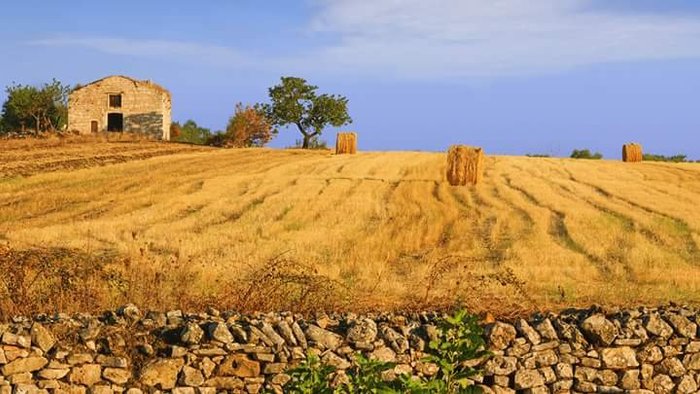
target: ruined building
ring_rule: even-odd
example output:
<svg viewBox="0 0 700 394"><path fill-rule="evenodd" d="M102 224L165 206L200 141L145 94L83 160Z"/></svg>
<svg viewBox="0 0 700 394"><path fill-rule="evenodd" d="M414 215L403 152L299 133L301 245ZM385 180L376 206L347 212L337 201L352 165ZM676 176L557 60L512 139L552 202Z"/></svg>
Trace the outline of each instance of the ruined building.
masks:
<svg viewBox="0 0 700 394"><path fill-rule="evenodd" d="M110 76L77 88L69 95L68 122L68 129L84 134L103 132L122 132L143 133L158 139L169 140L170 136L171 112L171 95L166 89L150 81L142 81L123 76Z"/></svg>

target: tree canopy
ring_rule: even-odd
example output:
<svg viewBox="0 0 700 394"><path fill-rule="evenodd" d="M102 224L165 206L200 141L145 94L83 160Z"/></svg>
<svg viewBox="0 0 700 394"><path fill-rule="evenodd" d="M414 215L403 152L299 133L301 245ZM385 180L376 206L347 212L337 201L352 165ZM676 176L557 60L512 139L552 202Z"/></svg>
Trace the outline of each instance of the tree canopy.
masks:
<svg viewBox="0 0 700 394"><path fill-rule="evenodd" d="M339 127L351 123L352 120L348 113L348 100L345 96L315 93L319 87L309 84L304 78L290 77L282 77L280 84L274 86L269 89L270 104L263 104L262 108L273 125L278 126L295 125L303 136L302 148L309 148L311 141L322 133L325 127L330 126Z"/></svg>
<svg viewBox="0 0 700 394"><path fill-rule="evenodd" d="M36 134L48 131L62 130L67 123L67 104L70 88L54 78L50 83L46 83L40 87L28 85L14 84L6 88L7 98L2 107L2 129L6 132L17 132L26 133L30 131Z"/></svg>

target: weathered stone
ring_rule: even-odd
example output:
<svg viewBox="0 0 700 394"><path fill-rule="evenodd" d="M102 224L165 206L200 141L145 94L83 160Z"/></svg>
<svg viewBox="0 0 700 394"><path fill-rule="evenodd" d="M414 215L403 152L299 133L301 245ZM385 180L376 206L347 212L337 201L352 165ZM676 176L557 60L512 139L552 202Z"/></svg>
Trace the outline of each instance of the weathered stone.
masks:
<svg viewBox="0 0 700 394"><path fill-rule="evenodd" d="M281 320L276 323L277 329L282 337L283 337L288 346L297 346L298 343L290 326L285 320Z"/></svg>
<svg viewBox="0 0 700 394"><path fill-rule="evenodd" d="M70 371L70 368L56 369L50 369L47 368L40 370L37 374L38 377L49 380L61 379L67 375Z"/></svg>
<svg viewBox="0 0 700 394"><path fill-rule="evenodd" d="M178 381L180 385L195 387L201 386L204 382L205 379L201 371L198 369L185 365L183 366L179 376L179 380Z"/></svg>
<svg viewBox="0 0 700 394"><path fill-rule="evenodd" d="M174 394L195 394L195 388L191 387L177 387L173 389L172 389L171 393Z"/></svg>
<svg viewBox="0 0 700 394"><path fill-rule="evenodd" d="M206 357L200 361L199 366L199 367L202 372L204 376L204 377L208 379L212 374L215 368L216 368L216 365L210 358Z"/></svg>
<svg viewBox="0 0 700 394"><path fill-rule="evenodd" d="M14 374L7 377L10 384L15 385L27 383L31 383L32 381L32 373L30 372L24 372L22 373Z"/></svg>
<svg viewBox="0 0 700 394"><path fill-rule="evenodd" d="M152 387L158 387L163 390L169 390L175 387L179 372L184 363L183 359L161 359L155 360L147 364L141 369L141 373L139 379L142 384Z"/></svg>
<svg viewBox="0 0 700 394"><path fill-rule="evenodd" d="M272 375L281 373L286 369L287 365L286 363L268 363L264 365L263 370L263 374L266 375ZM327 362L328 365L333 365L331 364ZM340 369L345 369L343 368L337 368Z"/></svg>
<svg viewBox="0 0 700 394"><path fill-rule="evenodd" d="M684 316L674 313L667 313L664 317L670 324L675 330L678 334L686 338L694 338L697 336L697 332L698 328L696 324L692 322Z"/></svg>
<svg viewBox="0 0 700 394"><path fill-rule="evenodd" d="M131 377L131 373L127 370L119 368L107 367L102 372L102 377L106 380L116 384L122 385L127 383Z"/></svg>
<svg viewBox="0 0 700 394"><path fill-rule="evenodd" d="M599 370L596 376L593 381L595 383L601 386L615 386L618 381L618 376L615 371L606 369L607 370Z"/></svg>
<svg viewBox="0 0 700 394"><path fill-rule="evenodd" d="M581 330L586 337L590 342L605 346L611 345L617 336L618 334L616 326L602 314L595 314L584 320L581 325Z"/></svg>
<svg viewBox="0 0 700 394"><path fill-rule="evenodd" d="M33 323L30 331L31 339L32 343L36 346L40 348L43 352L47 352L52 349L56 342L54 335L47 329L39 323Z"/></svg>
<svg viewBox="0 0 700 394"><path fill-rule="evenodd" d="M541 373L537 370L519 370L515 372L514 381L514 385L516 390L520 390L535 387L544 385L544 379Z"/></svg>
<svg viewBox="0 0 700 394"><path fill-rule="evenodd" d="M274 329L271 325L267 323L263 323L260 327L260 329L264 335L272 341L274 346L281 346L285 345L285 341Z"/></svg>
<svg viewBox="0 0 700 394"><path fill-rule="evenodd" d="M641 387L640 382L640 370L626 370L622 376L620 383L621 388L627 390L639 389Z"/></svg>
<svg viewBox="0 0 700 394"><path fill-rule="evenodd" d="M681 378L676 388L676 392L680 394L681 393L685 394L694 393L698 393L698 386L695 380L690 375L686 375Z"/></svg>
<svg viewBox="0 0 700 394"><path fill-rule="evenodd" d="M598 370L593 368L585 367L576 367L574 370L574 378L578 381L593 382L598 375Z"/></svg>
<svg viewBox="0 0 700 394"><path fill-rule="evenodd" d="M180 339L182 343L189 344L196 344L200 343L204 336L204 332L201 327L197 324L193 322L189 322L184 325L181 329L180 334Z"/></svg>
<svg viewBox="0 0 700 394"><path fill-rule="evenodd" d="M391 349L387 347L379 347L369 354L369 358L375 360L386 362L396 362L396 353Z"/></svg>
<svg viewBox="0 0 700 394"><path fill-rule="evenodd" d="M693 354L688 354L684 356L683 360L683 364L687 369L691 370L696 371L700 370L700 353L691 353Z"/></svg>
<svg viewBox="0 0 700 394"><path fill-rule="evenodd" d="M596 389L597 392L603 394L611 394L622 393L625 391L615 386L610 386L598 385Z"/></svg>
<svg viewBox="0 0 700 394"><path fill-rule="evenodd" d="M206 326L207 333L210 339L218 341L224 343L229 343L234 341L233 336L226 325L226 324L219 322L213 322Z"/></svg>
<svg viewBox="0 0 700 394"><path fill-rule="evenodd" d="M71 365L75 365L88 363L92 363L94 359L94 358L91 354L85 353L78 353L76 354L72 354L67 357L66 361Z"/></svg>
<svg viewBox="0 0 700 394"><path fill-rule="evenodd" d="M647 315L645 319L645 327L648 332L654 335L664 338L668 338L674 333L673 328L660 317L658 313L652 313Z"/></svg>
<svg viewBox="0 0 700 394"><path fill-rule="evenodd" d="M295 338L302 349L306 349L308 346L306 338L306 336L302 330L297 322L296 321L291 324L291 328Z"/></svg>
<svg viewBox="0 0 700 394"><path fill-rule="evenodd" d="M553 383L551 387L552 391L552 393L569 393L572 387L574 382L570 379L565 379L567 380L559 380Z"/></svg>
<svg viewBox="0 0 700 394"><path fill-rule="evenodd" d="M113 356L98 355L96 358L96 363L97 363L104 367L119 368L128 368L128 361L126 358Z"/></svg>
<svg viewBox="0 0 700 394"><path fill-rule="evenodd" d="M545 381L545 384L550 384L556 381L557 377L552 367L545 367L539 369Z"/></svg>
<svg viewBox="0 0 700 394"><path fill-rule="evenodd" d="M666 374L672 377L678 377L683 375L686 371L681 361L674 357L670 357L663 360L663 361L656 365L656 370L662 374Z"/></svg>
<svg viewBox="0 0 700 394"><path fill-rule="evenodd" d="M632 348L626 347L620 347L618 348L605 348L601 350L601 358L605 367L611 369L619 370L620 369L627 369L640 366L636 358L636 353Z"/></svg>
<svg viewBox="0 0 700 394"><path fill-rule="evenodd" d="M501 350L506 349L515 339L517 334L515 329L512 325L500 322L495 322L487 325L485 331L488 344L492 349Z"/></svg>
<svg viewBox="0 0 700 394"><path fill-rule="evenodd" d="M26 358L22 358L16 359L5 365L0 369L5 376L19 373L30 372L36 371L41 369L48 364L48 360L43 357L28 357Z"/></svg>
<svg viewBox="0 0 700 394"><path fill-rule="evenodd" d="M509 375L517 370L517 359L513 357L495 356L486 361L484 365L484 373L486 376L495 375Z"/></svg>
<svg viewBox="0 0 700 394"><path fill-rule="evenodd" d="M558 363L554 368L556 374L559 379L572 379L573 377L573 369L571 365L572 364L562 363Z"/></svg>
<svg viewBox="0 0 700 394"><path fill-rule="evenodd" d="M204 386L213 387L220 389L233 390L239 390L245 387L244 383L241 379L234 377L213 377L205 381Z"/></svg>
<svg viewBox="0 0 700 394"><path fill-rule="evenodd" d="M577 381L574 386L575 390L585 393L592 393L597 391L597 385L594 383L586 381Z"/></svg>
<svg viewBox="0 0 700 394"><path fill-rule="evenodd" d="M535 345L540 344L541 338L538 332L531 327L527 321L523 319L519 319L516 323L516 327L517 331L527 339L531 344Z"/></svg>
<svg viewBox="0 0 700 394"><path fill-rule="evenodd" d="M653 377L653 389L654 393L673 393L675 386L675 384L671 378L668 375L660 374Z"/></svg>
<svg viewBox="0 0 700 394"><path fill-rule="evenodd" d="M225 357L218 368L218 374L225 376L232 376L244 378L247 377L255 377L260 375L260 365L257 361L251 360L244 354L236 354Z"/></svg>
<svg viewBox="0 0 700 394"><path fill-rule="evenodd" d="M93 385L101 380L102 369L99 364L84 364L84 365L73 367L68 377L68 379L71 383L84 385L88 386Z"/></svg>
<svg viewBox="0 0 700 394"><path fill-rule="evenodd" d="M351 343L363 342L367 343L372 342L376 339L378 332L377 326L373 319L363 319L362 320L354 321L351 325L347 332L346 339Z"/></svg>
<svg viewBox="0 0 700 394"><path fill-rule="evenodd" d="M338 335L332 332L326 330L314 325L309 325L305 333L309 341L313 341L318 345L323 346L325 349L334 350L338 348L342 342L342 338Z"/></svg>

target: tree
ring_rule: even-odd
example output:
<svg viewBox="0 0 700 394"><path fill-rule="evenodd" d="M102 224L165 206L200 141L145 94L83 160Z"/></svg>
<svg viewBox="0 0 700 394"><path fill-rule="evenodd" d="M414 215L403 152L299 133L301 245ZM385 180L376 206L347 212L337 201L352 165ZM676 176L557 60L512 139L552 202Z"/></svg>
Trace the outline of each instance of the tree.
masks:
<svg viewBox="0 0 700 394"><path fill-rule="evenodd" d="M210 129L198 126L196 122L190 119L181 125L177 122L172 122L171 129L179 130L179 136L170 139L175 141L188 143L201 145L205 145L211 136L212 134Z"/></svg>
<svg viewBox="0 0 700 394"><path fill-rule="evenodd" d="M305 79L294 77L282 77L279 85L269 88L270 104L264 104L263 108L272 125L277 126L295 125L303 136L302 148L307 149L312 139L320 135L325 127L330 126L339 127L352 122L347 109L348 100L344 96L324 94L317 95L316 91L319 87L308 84Z"/></svg>
<svg viewBox="0 0 700 394"><path fill-rule="evenodd" d="M3 130L8 131L18 131L25 133L29 130L33 130L36 135L42 132L61 130L67 123L67 104L70 88L54 78L51 82L39 87L28 85L14 84L6 88L7 98L2 108Z"/></svg>
<svg viewBox="0 0 700 394"><path fill-rule="evenodd" d="M226 146L235 147L261 147L270 141L277 132L271 123L261 105L257 104L253 106L245 105L238 103L235 108L235 113L229 120L224 136Z"/></svg>

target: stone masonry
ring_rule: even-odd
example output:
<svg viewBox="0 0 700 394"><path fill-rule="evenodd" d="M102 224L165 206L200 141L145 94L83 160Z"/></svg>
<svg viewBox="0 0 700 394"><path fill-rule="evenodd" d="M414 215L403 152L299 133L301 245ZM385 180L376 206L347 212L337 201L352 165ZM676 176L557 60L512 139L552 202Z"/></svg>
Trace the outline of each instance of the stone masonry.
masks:
<svg viewBox="0 0 700 394"><path fill-rule="evenodd" d="M437 366L423 362L427 343L434 332L435 314L319 315L312 319L287 313L244 315L210 310L206 313L184 313L180 311L143 313L132 304L98 316L84 314L18 317L0 327L0 393L137 393L165 391L176 393L258 393L264 390L281 393L290 377L284 371L312 353L340 370L350 367L353 353L361 352L371 358L393 362L397 366L384 375L388 380L402 373L431 377ZM695 393L700 385L700 341L697 324L700 312L690 308L671 305L663 308L604 311L597 308L535 315L529 319L485 324L485 335L492 357L473 362L481 365L484 374L474 380L488 393Z"/></svg>
<svg viewBox="0 0 700 394"><path fill-rule="evenodd" d="M120 131L145 134L158 139L169 140L170 136L171 112L171 95L166 89L150 81L142 81L123 76L109 76L73 90L69 96L68 121L68 130L86 134L97 132Z"/></svg>

